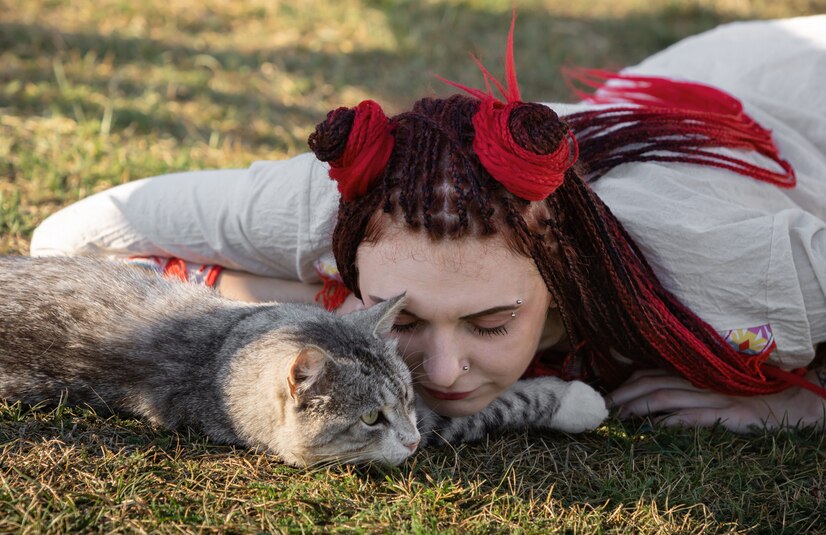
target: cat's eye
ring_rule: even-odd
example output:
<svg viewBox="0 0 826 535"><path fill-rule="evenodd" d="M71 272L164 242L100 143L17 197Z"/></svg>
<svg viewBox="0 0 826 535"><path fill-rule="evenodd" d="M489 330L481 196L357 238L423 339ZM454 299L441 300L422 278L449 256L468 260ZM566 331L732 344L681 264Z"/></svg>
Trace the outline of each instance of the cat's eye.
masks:
<svg viewBox="0 0 826 535"><path fill-rule="evenodd" d="M374 425L379 422L380 411L374 410L369 412L362 415L361 420L366 424L370 426Z"/></svg>

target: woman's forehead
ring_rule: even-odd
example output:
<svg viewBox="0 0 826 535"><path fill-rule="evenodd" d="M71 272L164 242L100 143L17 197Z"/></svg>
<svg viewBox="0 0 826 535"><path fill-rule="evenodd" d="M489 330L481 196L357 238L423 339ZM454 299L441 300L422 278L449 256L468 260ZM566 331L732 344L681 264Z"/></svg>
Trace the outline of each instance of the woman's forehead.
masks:
<svg viewBox="0 0 826 535"><path fill-rule="evenodd" d="M467 297L472 294L481 301L508 299L512 297L527 297L528 293L536 294L545 287L532 259L513 253L501 238L470 239L434 241L425 235L408 232L388 234L375 243L363 244L358 249L359 286L362 292L383 298L405 291L409 292L410 299L426 298L440 301Z"/></svg>
<svg viewBox="0 0 826 535"><path fill-rule="evenodd" d="M504 239L497 235L482 238L470 237L451 239L434 240L425 234L404 230L384 234L380 240L370 243L364 243L359 246L357 254L357 263L360 270L368 264L377 263L384 265L411 263L416 264L431 264L436 268L446 271L464 272L475 277L487 275L486 268L498 265L504 265L527 273L532 271L538 274L533 260L515 252L508 247Z"/></svg>

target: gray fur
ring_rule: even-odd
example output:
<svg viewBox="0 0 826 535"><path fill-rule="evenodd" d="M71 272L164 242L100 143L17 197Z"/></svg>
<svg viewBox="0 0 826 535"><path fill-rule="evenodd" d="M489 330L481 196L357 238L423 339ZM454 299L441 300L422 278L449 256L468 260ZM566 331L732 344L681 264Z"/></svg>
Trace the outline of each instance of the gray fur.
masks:
<svg viewBox="0 0 826 535"><path fill-rule="evenodd" d="M0 261L0 397L34 404L66 395L69 403L89 405L97 410L127 412L172 429L188 426L199 429L216 441L266 447L293 465L338 461L353 462L376 460L397 464L411 454L419 440L409 371L396 352L395 343L374 335L375 326L398 312L400 301L389 300L387 306L338 318L317 306L296 304L246 304L225 299L206 287L163 278L139 268L95 258L36 258L10 257ZM300 377L293 396L288 379L298 354L307 347L321 367L309 378ZM360 417L376 409L387 415L381 425L367 426Z"/></svg>
<svg viewBox="0 0 826 535"><path fill-rule="evenodd" d="M419 403L419 423L409 371L396 351L396 340L383 338L404 303L401 296L365 310L338 317L310 304L249 304L225 299L206 287L163 278L139 268L97 258L44 258L0 257L0 397L30 403L59 400L63 395L70 404L86 404L100 411L128 412L174 430L187 426L202 430L215 441L267 448L292 465L376 460L398 465L415 450L421 436L423 444L458 443L480 439L490 433L527 428L546 428L577 432L596 427L607 415L603 399L587 385L547 377L518 382L477 415L453 419L442 417ZM375 410L381 415L377 425L367 425L360 419Z"/></svg>

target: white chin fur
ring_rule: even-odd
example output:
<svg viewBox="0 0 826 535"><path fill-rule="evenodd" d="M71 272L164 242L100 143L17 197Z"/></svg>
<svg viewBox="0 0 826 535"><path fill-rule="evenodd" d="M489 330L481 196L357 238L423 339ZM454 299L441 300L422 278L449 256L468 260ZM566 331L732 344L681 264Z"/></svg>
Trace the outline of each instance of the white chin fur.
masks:
<svg viewBox="0 0 826 535"><path fill-rule="evenodd" d="M398 440L391 441L387 441L383 446L382 458L381 461L393 465L398 465L408 458L413 453Z"/></svg>
<svg viewBox="0 0 826 535"><path fill-rule="evenodd" d="M397 452L391 455L385 457L381 460L384 462L391 465L398 465L405 461L411 454L405 447L403 452Z"/></svg>

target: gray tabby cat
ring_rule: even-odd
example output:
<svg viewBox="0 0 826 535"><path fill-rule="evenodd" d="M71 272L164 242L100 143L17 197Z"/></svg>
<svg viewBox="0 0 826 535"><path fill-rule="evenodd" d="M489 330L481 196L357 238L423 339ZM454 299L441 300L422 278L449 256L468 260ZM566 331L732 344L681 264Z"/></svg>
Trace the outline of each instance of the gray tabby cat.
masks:
<svg viewBox="0 0 826 535"><path fill-rule="evenodd" d="M166 279L139 268L95 258L0 258L0 398L34 403L66 397L70 404L86 404L98 410L131 413L168 428L194 427L215 441L267 448L292 465L373 461L399 464L416 450L419 443L460 442L478 439L490 432L529 427L582 431L597 426L606 415L602 398L583 383L567 383L551 378L521 381L482 412L470 417L447 419L420 405L418 425L410 373L397 352L395 338L385 338L404 302L401 296L367 309L338 317L316 306L297 304L250 304L225 299L206 287Z"/></svg>

